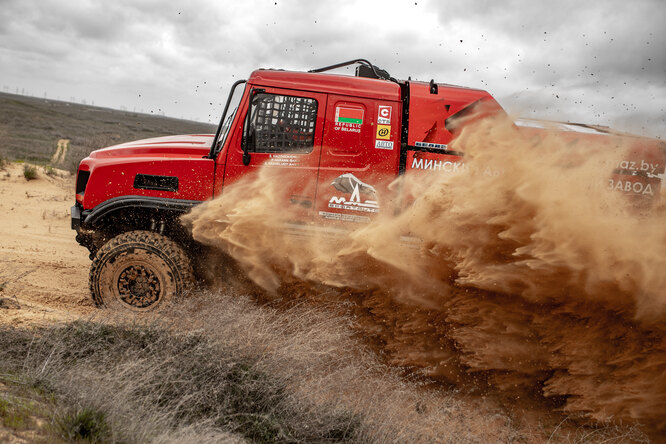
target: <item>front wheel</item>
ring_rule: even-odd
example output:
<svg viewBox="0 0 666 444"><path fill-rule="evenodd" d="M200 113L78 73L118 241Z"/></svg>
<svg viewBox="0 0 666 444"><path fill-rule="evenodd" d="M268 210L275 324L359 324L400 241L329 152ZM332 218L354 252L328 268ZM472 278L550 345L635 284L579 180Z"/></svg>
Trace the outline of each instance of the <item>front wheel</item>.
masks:
<svg viewBox="0 0 666 444"><path fill-rule="evenodd" d="M178 244L166 237L157 233L148 231L131 231L113 238L98 250L90 269L90 288L93 299L98 306L121 307L135 311L149 311L165 305L170 299L184 294L194 284L194 274L188 256Z"/></svg>

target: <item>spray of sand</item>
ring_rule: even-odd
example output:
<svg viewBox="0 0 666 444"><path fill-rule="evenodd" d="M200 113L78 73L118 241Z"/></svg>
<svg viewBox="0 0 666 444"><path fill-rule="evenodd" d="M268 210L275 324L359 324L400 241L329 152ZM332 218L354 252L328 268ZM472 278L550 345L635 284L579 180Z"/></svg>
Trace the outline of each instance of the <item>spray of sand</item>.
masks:
<svg viewBox="0 0 666 444"><path fill-rule="evenodd" d="M623 194L608 191L608 176L626 154L620 138L615 149L589 142L574 144L555 133L539 138L527 138L506 122L487 119L466 126L452 147L465 152L465 168L456 174L406 175L391 185L392 195L380 196L383 214L374 222L346 231L332 225L328 231L318 231L310 225L289 225L297 216L287 205L286 184L299 178L270 167L227 188L222 196L193 210L186 218L196 240L219 248L235 258L251 279L269 292L289 296L290 284L331 286L340 289L340 294L356 302L365 333L379 339L392 363L417 368L428 375L454 384L497 389L510 394L528 391L559 400L563 410L600 419L636 420L661 431L666 425L666 205L653 203L649 208L628 204ZM414 203L398 212L406 196L416 196ZM405 235L419 242L405 242Z"/></svg>

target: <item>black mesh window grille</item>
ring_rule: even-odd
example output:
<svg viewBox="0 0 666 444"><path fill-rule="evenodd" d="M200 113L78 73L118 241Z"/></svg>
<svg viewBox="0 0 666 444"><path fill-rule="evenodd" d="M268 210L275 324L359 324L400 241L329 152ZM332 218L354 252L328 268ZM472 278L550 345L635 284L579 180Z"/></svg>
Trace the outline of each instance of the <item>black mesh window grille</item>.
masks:
<svg viewBox="0 0 666 444"><path fill-rule="evenodd" d="M315 99L300 97L265 94L258 94L254 100L255 106L253 110L252 125L254 132L254 152L277 153L283 152L298 153L307 153L312 151L314 144L314 138L317 110L317 103Z"/></svg>

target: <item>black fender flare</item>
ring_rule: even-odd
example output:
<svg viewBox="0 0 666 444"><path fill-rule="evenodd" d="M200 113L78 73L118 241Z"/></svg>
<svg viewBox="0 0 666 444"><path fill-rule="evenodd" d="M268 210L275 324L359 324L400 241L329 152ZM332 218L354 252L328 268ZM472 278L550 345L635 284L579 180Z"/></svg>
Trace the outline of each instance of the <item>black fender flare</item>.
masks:
<svg viewBox="0 0 666 444"><path fill-rule="evenodd" d="M98 205L94 209L82 211L80 215L80 227L86 229L94 229L102 227L105 221L109 216L122 210L135 209L147 209L174 214L184 214L203 201L141 196L132 195L112 198Z"/></svg>

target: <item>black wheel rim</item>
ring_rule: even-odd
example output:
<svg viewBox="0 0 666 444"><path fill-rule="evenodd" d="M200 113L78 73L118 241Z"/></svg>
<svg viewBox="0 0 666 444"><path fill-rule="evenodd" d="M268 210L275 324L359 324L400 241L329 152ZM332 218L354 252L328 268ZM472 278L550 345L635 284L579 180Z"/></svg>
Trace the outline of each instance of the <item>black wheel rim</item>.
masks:
<svg viewBox="0 0 666 444"><path fill-rule="evenodd" d="M127 304L136 308L145 308L154 304L160 299L161 291L161 285L158 277L151 269L141 265L133 265L124 269L120 274L117 282L120 299Z"/></svg>

